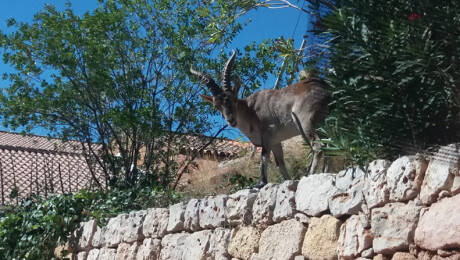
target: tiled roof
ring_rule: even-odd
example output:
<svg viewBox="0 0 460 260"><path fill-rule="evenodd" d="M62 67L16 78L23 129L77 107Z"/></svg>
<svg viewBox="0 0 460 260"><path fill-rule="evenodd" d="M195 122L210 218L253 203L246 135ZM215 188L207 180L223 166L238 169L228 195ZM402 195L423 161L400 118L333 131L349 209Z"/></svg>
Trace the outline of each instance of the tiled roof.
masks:
<svg viewBox="0 0 460 260"><path fill-rule="evenodd" d="M16 189L18 193L18 197L17 201L31 194L37 194L46 196L50 193L67 193L74 192L86 187L90 187L94 185L93 179L89 171L88 166L79 146L79 143L74 141L64 142L62 140L32 135L23 135L14 133L0 132L0 205L12 203L16 201L10 199L10 195ZM96 170L97 178L101 181L102 172Z"/></svg>
<svg viewBox="0 0 460 260"><path fill-rule="evenodd" d="M59 139L33 135L25 135L0 131L0 205L14 203L9 197L16 186L19 196L17 201L31 194L47 195L52 192L57 194L74 192L86 187L94 187L94 182L83 154L79 142L71 141L64 142ZM217 159L230 158L240 156L242 152L250 147L250 143L244 143L227 139L215 139L207 148L202 150L203 145L210 141L209 137L189 135L185 137L187 142L180 149L181 153L190 154L200 152L197 157L209 157ZM96 174L99 181L103 184L102 171L97 171Z"/></svg>

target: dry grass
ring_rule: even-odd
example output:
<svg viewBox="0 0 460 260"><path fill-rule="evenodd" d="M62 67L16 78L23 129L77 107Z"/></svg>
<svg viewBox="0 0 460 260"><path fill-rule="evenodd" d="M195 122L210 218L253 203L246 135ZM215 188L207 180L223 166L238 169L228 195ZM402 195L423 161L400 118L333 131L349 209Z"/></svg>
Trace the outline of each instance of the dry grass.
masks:
<svg viewBox="0 0 460 260"><path fill-rule="evenodd" d="M179 186L179 191L182 191L186 197L200 198L209 195L223 194L228 194L235 191L235 187L230 181L232 177L239 174L254 179L256 182L259 176L260 151L251 157L249 153L240 158L228 161L221 162L206 160L197 160L197 166L195 170L184 175ZM284 155L287 169L292 179L300 179L307 171L310 162L308 156L310 150L308 146L304 145L303 139L299 136L283 142ZM267 177L269 182L278 183L283 181L274 162L272 154L269 164ZM336 172L343 168L343 161L338 158L334 158L333 160L329 159L329 172Z"/></svg>

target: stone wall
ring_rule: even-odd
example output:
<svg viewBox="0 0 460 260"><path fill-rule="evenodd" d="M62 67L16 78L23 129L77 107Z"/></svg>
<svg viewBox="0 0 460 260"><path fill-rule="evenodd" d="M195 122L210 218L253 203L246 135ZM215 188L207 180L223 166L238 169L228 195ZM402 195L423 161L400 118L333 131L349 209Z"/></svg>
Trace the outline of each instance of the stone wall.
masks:
<svg viewBox="0 0 460 260"><path fill-rule="evenodd" d="M107 259L159 259L163 260L198 259L250 259L254 260L317 259L460 259L460 144L443 147L431 159L420 156L404 156L394 161L376 160L369 165L365 172L358 169L348 169L335 174L318 174L305 177L298 181L287 181L281 184L269 184L260 190L243 190L230 195L220 195L173 205L168 208L155 208L123 214L111 219L106 227L98 227L94 221L82 223L71 245L74 251L73 258L84 260Z"/></svg>

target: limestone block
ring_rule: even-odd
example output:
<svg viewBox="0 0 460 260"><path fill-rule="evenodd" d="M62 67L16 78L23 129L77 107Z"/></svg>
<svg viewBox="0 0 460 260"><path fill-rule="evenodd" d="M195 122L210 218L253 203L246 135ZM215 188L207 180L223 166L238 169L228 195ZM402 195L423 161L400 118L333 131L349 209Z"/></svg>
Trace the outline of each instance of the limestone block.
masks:
<svg viewBox="0 0 460 260"><path fill-rule="evenodd" d="M152 238L145 238L141 244L139 244L135 260L155 260L159 259L161 246L161 241L160 239Z"/></svg>
<svg viewBox="0 0 460 260"><path fill-rule="evenodd" d="M226 203L228 196L226 195L218 195L214 197L209 197L205 199L201 200L199 207L199 221L201 229L212 229L225 226L227 222L226 221L225 209Z"/></svg>
<svg viewBox="0 0 460 260"><path fill-rule="evenodd" d="M274 184L270 183L261 188L259 192L255 201L253 205L253 223L265 225L269 225L273 223L273 213L276 201L276 197L278 186Z"/></svg>
<svg viewBox="0 0 460 260"><path fill-rule="evenodd" d="M121 214L109 220L107 225L104 229L103 227L104 232L101 234L104 236L103 241L103 245L104 247L115 248L117 247L119 243L121 243L123 239L125 228L125 224L128 218L128 214Z"/></svg>
<svg viewBox="0 0 460 260"><path fill-rule="evenodd" d="M373 248L369 248L367 249L363 251L362 251L361 255L362 257L372 259L374 255L374 253Z"/></svg>
<svg viewBox="0 0 460 260"><path fill-rule="evenodd" d="M76 260L87 260L88 258L88 252L84 251L83 252L79 252L76 256Z"/></svg>
<svg viewBox="0 0 460 260"><path fill-rule="evenodd" d="M158 259L165 260L179 260L183 259L184 254L186 245L188 241L187 242L187 238L191 235L187 233L174 233L176 234L171 234L165 235L161 241L161 245L160 258Z"/></svg>
<svg viewBox="0 0 460 260"><path fill-rule="evenodd" d="M199 219L199 210L200 200L196 199L191 199L187 204L185 209L184 216L184 229L188 231L196 231L200 230Z"/></svg>
<svg viewBox="0 0 460 260"><path fill-rule="evenodd" d="M253 253L257 252L258 247L261 234L259 230L252 226L240 226L232 231L230 242L228 248L228 253L233 257L238 258L244 260L249 260Z"/></svg>
<svg viewBox="0 0 460 260"><path fill-rule="evenodd" d="M252 210L254 202L257 197L257 191L250 189L244 189L230 195L227 200L226 210L226 214L228 223L232 226L237 226L243 224L250 224L252 220Z"/></svg>
<svg viewBox="0 0 460 260"><path fill-rule="evenodd" d="M101 248L98 255L97 259L100 260L106 260L115 259L117 250L112 248Z"/></svg>
<svg viewBox="0 0 460 260"><path fill-rule="evenodd" d="M407 201L415 198L419 194L427 166L427 162L420 156L403 156L392 163L387 172L386 176L387 180L387 184L390 192L390 201L401 202Z"/></svg>
<svg viewBox="0 0 460 260"><path fill-rule="evenodd" d="M367 170L368 174L368 178L366 178L365 185L363 192L367 205L369 209L382 206L388 202L390 196L386 178L387 171L391 164L391 162L387 160L373 160L368 166Z"/></svg>
<svg viewBox="0 0 460 260"><path fill-rule="evenodd" d="M389 255L399 251L409 251L409 244L413 242L413 238L419 215L421 208L411 201L407 204L396 202L398 203L390 203L380 208L376 208L372 209L371 224L371 229L374 236L373 247L375 253Z"/></svg>
<svg viewBox="0 0 460 260"><path fill-rule="evenodd" d="M71 240L71 244L73 248L74 248L78 251L83 251L88 249L92 247L92 242L94 234L95 233L97 228L97 224L95 220L91 220L89 221L80 223L80 227L74 232L74 236Z"/></svg>
<svg viewBox="0 0 460 260"><path fill-rule="evenodd" d="M323 173L321 174L317 174L311 175L307 177L303 177L298 184L295 197L296 209L310 216L318 216L329 209L328 204L329 199L333 197L337 193L337 189L334 185L334 178L331 174Z"/></svg>
<svg viewBox="0 0 460 260"><path fill-rule="evenodd" d="M169 206L169 216L167 228L167 232L178 232L183 231L184 227L184 222L185 204L182 202Z"/></svg>
<svg viewBox="0 0 460 260"><path fill-rule="evenodd" d="M303 224L306 226L307 226L310 220L310 219L311 218L306 215L302 213L297 213L294 215L294 219Z"/></svg>
<svg viewBox="0 0 460 260"><path fill-rule="evenodd" d="M313 259L334 260L338 258L337 252L337 248L340 231L341 221L329 215L324 215L320 218L310 218L309 226L304 239L302 249L302 254L308 259Z"/></svg>
<svg viewBox="0 0 460 260"><path fill-rule="evenodd" d="M228 260L230 256L227 250L230 240L232 230L223 228L218 228L214 229L211 235L209 248L206 254L207 258L207 259L214 260Z"/></svg>
<svg viewBox="0 0 460 260"><path fill-rule="evenodd" d="M363 251L371 247L373 238L372 234L369 230L364 228L360 219L358 215L354 215L349 218L346 221L340 228L340 234L338 244L338 255L340 259L354 259L358 257Z"/></svg>
<svg viewBox="0 0 460 260"><path fill-rule="evenodd" d="M357 185L361 185L364 180L365 173L362 169L358 168L350 168L343 170L336 174L335 177L335 185L338 189L343 190L347 190Z"/></svg>
<svg viewBox="0 0 460 260"><path fill-rule="evenodd" d="M97 248L99 248L103 246L105 241L105 232L107 228L107 226L101 227L96 226L96 230L94 233L92 241L92 245Z"/></svg>
<svg viewBox="0 0 460 260"><path fill-rule="evenodd" d="M454 195L460 192L460 144L452 144L447 146L441 147L439 151L435 153L430 162L426 171L426 175L421 188L420 197L421 201L425 204L429 204L434 202L438 198L438 194L442 191L448 191Z"/></svg>
<svg viewBox="0 0 460 260"><path fill-rule="evenodd" d="M391 259L392 260L417 260L417 258L409 253L405 252L399 252L395 253Z"/></svg>
<svg viewBox="0 0 460 260"><path fill-rule="evenodd" d="M98 256L99 256L100 249L94 248L96 249L93 249L89 251L87 256L87 260L98 260Z"/></svg>
<svg viewBox="0 0 460 260"><path fill-rule="evenodd" d="M137 251L139 246L138 242L134 242L133 244L123 243L119 244L116 253L115 260L135 260L136 258Z"/></svg>
<svg viewBox="0 0 460 260"><path fill-rule="evenodd" d="M389 258L384 255L380 254L379 254L375 256L374 255L373 260L389 260Z"/></svg>
<svg viewBox="0 0 460 260"><path fill-rule="evenodd" d="M297 187L298 182L290 180L279 185L276 196L276 201L273 216L273 222L279 222L286 219L290 218L294 215L295 211L295 194Z"/></svg>
<svg viewBox="0 0 460 260"><path fill-rule="evenodd" d="M162 238L166 234L169 220L169 210L166 208L152 208L148 209L142 226L142 231L144 236L148 238Z"/></svg>
<svg viewBox="0 0 460 260"><path fill-rule="evenodd" d="M357 185L347 190L338 190L336 194L331 197L329 201L329 207L331 214L335 217L340 217L346 215L358 214L364 202L364 196L362 192L362 185L358 184Z"/></svg>
<svg viewBox="0 0 460 260"><path fill-rule="evenodd" d="M142 211L138 211L130 212L127 216L127 217L121 224L121 228L120 232L122 235L122 241L127 243L131 243L139 240L143 240L144 236L142 232L143 224L144 220L146 216L147 212L146 210L140 210Z"/></svg>
<svg viewBox="0 0 460 260"><path fill-rule="evenodd" d="M210 246L210 241L212 233L212 231L210 230L203 230L198 232L192 233L188 238L187 236L186 242L184 248L184 252L183 259L206 259L206 255Z"/></svg>
<svg viewBox="0 0 460 260"><path fill-rule="evenodd" d="M264 259L291 259L300 254L304 235L306 231L306 229L303 224L293 219L286 220L272 226L267 227L262 233L259 242L259 248L258 253L259 257L264 257Z"/></svg>
<svg viewBox="0 0 460 260"><path fill-rule="evenodd" d="M442 199L442 200L431 205L431 207L427 210L422 212L418 225L415 231L415 243L420 247L428 250L435 251L439 249L460 249L460 194L453 197Z"/></svg>

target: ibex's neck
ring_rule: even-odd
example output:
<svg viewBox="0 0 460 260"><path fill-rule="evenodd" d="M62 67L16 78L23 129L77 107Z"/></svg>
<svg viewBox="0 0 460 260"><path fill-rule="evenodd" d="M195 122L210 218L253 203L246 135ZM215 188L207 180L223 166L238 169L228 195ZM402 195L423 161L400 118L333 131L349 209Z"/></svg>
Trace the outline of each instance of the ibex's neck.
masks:
<svg viewBox="0 0 460 260"><path fill-rule="evenodd" d="M260 134L260 122L253 108L250 107L246 99L237 99L237 128L242 132L253 142L259 142Z"/></svg>

